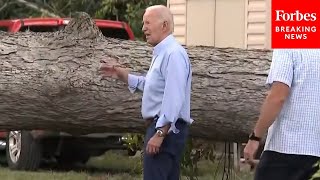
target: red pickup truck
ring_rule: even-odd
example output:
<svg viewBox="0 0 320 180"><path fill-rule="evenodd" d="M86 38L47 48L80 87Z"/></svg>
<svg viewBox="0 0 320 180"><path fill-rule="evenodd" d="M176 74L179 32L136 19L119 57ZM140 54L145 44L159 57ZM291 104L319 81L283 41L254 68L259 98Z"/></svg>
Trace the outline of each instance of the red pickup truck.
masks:
<svg viewBox="0 0 320 180"><path fill-rule="evenodd" d="M129 155L133 155L136 153L128 148L125 143L123 134L107 133L90 134L81 136L76 136L62 132L52 132L40 130L27 131L21 130L14 131L0 131L0 150L5 151L7 159L8 165L11 169L20 170L36 170L44 159L52 160L53 159L63 165L77 163L86 163L91 156L98 156L110 149L128 149ZM40 32L53 32L63 29L69 22L69 18L28 18L26 19L0 20L0 30L12 33L27 31ZM105 37L119 38L129 40L134 40L133 32L127 23L118 21L104 20L94 19L95 23Z"/></svg>

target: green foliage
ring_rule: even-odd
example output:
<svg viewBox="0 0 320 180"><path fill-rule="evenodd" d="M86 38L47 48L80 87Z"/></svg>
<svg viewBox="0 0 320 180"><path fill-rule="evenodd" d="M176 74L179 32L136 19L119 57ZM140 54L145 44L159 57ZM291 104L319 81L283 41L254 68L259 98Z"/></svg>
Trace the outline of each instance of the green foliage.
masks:
<svg viewBox="0 0 320 180"><path fill-rule="evenodd" d="M314 174L313 175L310 180L316 180L320 178L320 168L319 170L320 165L320 161L319 161L313 165L315 166L313 167L317 167L318 169L318 171Z"/></svg>
<svg viewBox="0 0 320 180"><path fill-rule="evenodd" d="M182 173L187 175L190 179L190 180L194 180L196 178L198 170L197 164L200 159L199 155L197 151L194 147L194 144L192 139L188 139L186 145L185 149L181 162L182 169Z"/></svg>
<svg viewBox="0 0 320 180"><path fill-rule="evenodd" d="M35 16L41 16L41 14L40 12L36 12L33 10L25 7L25 5L17 3L17 2L9 0L0 0L0 19L6 19L19 18Z"/></svg>
<svg viewBox="0 0 320 180"><path fill-rule="evenodd" d="M129 158L117 151L107 151L104 155L97 157L91 158L85 168L75 169L71 171L64 171L48 168L47 170L46 168L36 172L14 171L10 170L6 167L0 167L0 174L1 180L32 180L36 179L55 180L103 180L143 180L141 172L134 172L133 169L141 168L138 162L141 160L137 157L131 157ZM200 180L220 180L225 179L221 173L217 176L213 176L213 170L217 167L216 163L202 160L198 164L199 172L199 176L195 179ZM233 180L252 180L253 178L252 173L244 172L239 172ZM190 180L190 178L183 175L182 176L181 180Z"/></svg>
<svg viewBox="0 0 320 180"><path fill-rule="evenodd" d="M48 17L49 15L40 10L42 9L58 16L63 17L70 17L73 12L79 11L83 11L92 14L99 8L99 0L27 0L25 4L17 1L11 0L4 0L0 2L0 19L26 18L31 17ZM27 4L34 5L35 8L30 8L32 7L25 5Z"/></svg>
<svg viewBox="0 0 320 180"><path fill-rule="evenodd" d="M129 133L124 136L124 141L126 144L129 150L130 151L135 152L139 150L143 150L143 146L144 136L141 134L140 134ZM137 164L133 169L132 171L136 173L138 173L137 172L141 174L143 171L143 154L142 152L140 159Z"/></svg>
<svg viewBox="0 0 320 180"><path fill-rule="evenodd" d="M123 21L128 22L134 33L137 38L138 39L142 39L143 36L142 31L142 18L144 11L147 7L152 5L161 4L166 5L166 0L102 0L101 6L99 10L98 9L95 15L96 18L109 18Z"/></svg>
<svg viewBox="0 0 320 180"><path fill-rule="evenodd" d="M109 172L116 173L128 173L137 175L142 174L143 166L141 162L140 157L136 156L132 157L128 157L125 153L120 153L116 151L107 151L104 155L97 157L95 157L91 158L87 164L87 166L92 167L96 167L100 169L108 169Z"/></svg>
<svg viewBox="0 0 320 180"><path fill-rule="evenodd" d="M161 4L166 5L166 0L27 0L27 3L30 4L36 5L37 8L29 8L26 4L20 3L16 1L10 0L0 0L0 19L26 18L31 17L45 17L50 16L40 9L42 9L51 13L57 16L64 17L72 17L72 14L80 11L88 13L91 17L96 18L116 20L123 21L127 22L131 27L137 39L141 40L143 36L141 28L142 28L142 18L145 8L152 5Z"/></svg>
<svg viewBox="0 0 320 180"><path fill-rule="evenodd" d="M129 133L124 136L124 141L127 145L129 149L133 151L140 150L142 149L143 145L143 135L139 134Z"/></svg>
<svg viewBox="0 0 320 180"><path fill-rule="evenodd" d="M235 173L233 169L233 165L231 161L232 156L231 151L231 144L226 142L224 143L211 143L205 140L199 139L191 138L187 141L184 153L181 163L182 167L182 174L187 176L189 180L193 180L198 179L198 176L202 176L211 172L211 178L217 179L220 175L224 176L228 176L235 175ZM205 161L205 165L203 164ZM223 147L224 144L224 149Z"/></svg>

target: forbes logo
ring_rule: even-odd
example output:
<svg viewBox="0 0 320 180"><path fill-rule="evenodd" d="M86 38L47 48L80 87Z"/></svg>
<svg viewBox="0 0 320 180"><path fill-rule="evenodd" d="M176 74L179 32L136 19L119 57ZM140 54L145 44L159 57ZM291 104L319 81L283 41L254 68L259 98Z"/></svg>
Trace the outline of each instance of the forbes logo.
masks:
<svg viewBox="0 0 320 180"><path fill-rule="evenodd" d="M299 10L298 10L293 13L287 13L283 10L275 10L276 12L276 17L275 21L316 21L317 17L316 18L316 13L300 13Z"/></svg>

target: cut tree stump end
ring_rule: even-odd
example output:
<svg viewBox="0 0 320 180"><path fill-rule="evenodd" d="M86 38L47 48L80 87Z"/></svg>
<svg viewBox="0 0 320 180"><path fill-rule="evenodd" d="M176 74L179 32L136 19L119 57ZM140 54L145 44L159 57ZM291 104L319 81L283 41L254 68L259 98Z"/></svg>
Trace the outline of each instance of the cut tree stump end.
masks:
<svg viewBox="0 0 320 180"><path fill-rule="evenodd" d="M90 15L84 12L77 12L76 14L75 12L75 17L71 19L69 23L67 25L62 31L58 31L55 35L54 41L55 40L81 40L85 39L92 40L96 40L103 39L103 37L104 37L102 33L96 25L94 21L90 16Z"/></svg>

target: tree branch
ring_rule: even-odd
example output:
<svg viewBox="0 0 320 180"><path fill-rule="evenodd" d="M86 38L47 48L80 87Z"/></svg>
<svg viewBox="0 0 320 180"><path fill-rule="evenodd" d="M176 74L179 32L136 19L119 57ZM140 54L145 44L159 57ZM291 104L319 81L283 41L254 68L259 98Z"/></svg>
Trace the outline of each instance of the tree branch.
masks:
<svg viewBox="0 0 320 180"><path fill-rule="evenodd" d="M33 3L23 0L15 0L18 2L25 5L26 6L35 10L39 11L44 14L48 15L52 17L60 17L60 16L48 11L48 10L45 9L40 7L37 5Z"/></svg>
<svg viewBox="0 0 320 180"><path fill-rule="evenodd" d="M11 2L8 0L0 4L3 4L1 8L0 6L0 13L5 10L5 9L9 7L9 5L17 3L15 2Z"/></svg>
<svg viewBox="0 0 320 180"><path fill-rule="evenodd" d="M8 5L10 3L6 2L0 9L0 12L4 10Z"/></svg>

